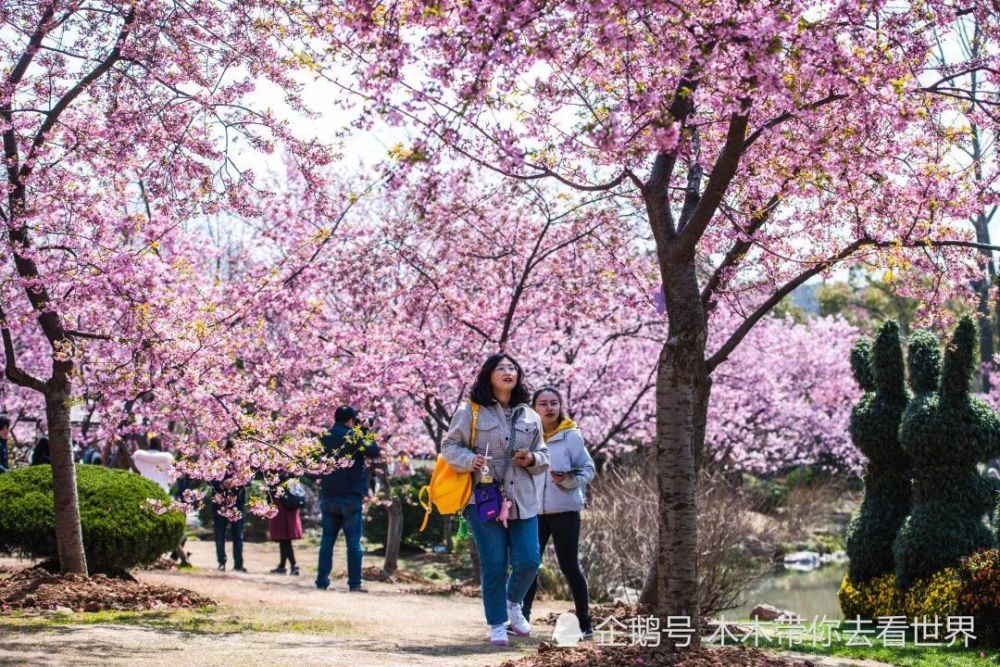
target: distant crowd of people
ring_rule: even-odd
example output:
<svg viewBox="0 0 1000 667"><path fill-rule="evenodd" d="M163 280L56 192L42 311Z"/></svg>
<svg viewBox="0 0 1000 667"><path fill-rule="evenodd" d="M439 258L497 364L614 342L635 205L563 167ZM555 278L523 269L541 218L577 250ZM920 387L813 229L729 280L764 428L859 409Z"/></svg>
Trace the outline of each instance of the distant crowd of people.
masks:
<svg viewBox="0 0 1000 667"><path fill-rule="evenodd" d="M7 472L11 466L9 441L11 437L11 419L3 414L0 418L0 473ZM51 464L49 441L48 437L42 435L35 440L29 459L29 465L33 466ZM94 463L101 463L99 456L95 458L91 453L88 458L87 451L92 450L96 451L96 447L75 445L74 450L74 458L77 462Z"/></svg>
<svg viewBox="0 0 1000 667"><path fill-rule="evenodd" d="M74 442L72 448L74 462L79 463L131 470L159 484L167 492L170 487L170 466L174 459L172 454L163 450L161 439L156 434L147 436L145 446L139 439L116 443L107 443L103 446L93 442L84 443ZM9 442L11 435L11 419L5 415L0 417L0 473L7 472L11 467ZM48 436L42 435L36 438L29 459L29 466L51 465L50 442Z"/></svg>

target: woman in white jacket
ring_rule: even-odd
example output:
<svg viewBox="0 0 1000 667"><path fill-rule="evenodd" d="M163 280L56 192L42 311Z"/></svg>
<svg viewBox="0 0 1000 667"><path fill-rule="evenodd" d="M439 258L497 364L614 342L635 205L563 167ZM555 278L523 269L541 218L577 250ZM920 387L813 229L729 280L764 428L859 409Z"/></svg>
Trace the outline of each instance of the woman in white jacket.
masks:
<svg viewBox="0 0 1000 667"><path fill-rule="evenodd" d="M595 475L594 463L586 448L581 431L573 421L564 416L562 395L553 386L547 386L535 392L531 405L541 418L544 439L549 451L549 470L541 475L537 485L539 500L538 526L540 550L543 554L550 537L553 541L559 566L571 589L580 626L584 639L594 636L589 611L589 598L586 579L579 564L579 542L582 510L585 504L585 488ZM522 608L525 618L530 618L531 607L537 588L537 577L525 597Z"/></svg>

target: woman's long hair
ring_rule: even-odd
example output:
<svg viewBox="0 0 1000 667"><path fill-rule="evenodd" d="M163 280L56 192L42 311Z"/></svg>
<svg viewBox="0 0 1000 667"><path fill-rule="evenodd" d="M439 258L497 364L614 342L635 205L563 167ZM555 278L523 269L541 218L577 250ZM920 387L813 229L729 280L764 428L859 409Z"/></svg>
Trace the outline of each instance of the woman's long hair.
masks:
<svg viewBox="0 0 1000 667"><path fill-rule="evenodd" d="M502 360L507 359L515 366L517 373L517 379L510 398L510 405L516 405L528 402L530 396L524 382L524 373L520 364L512 357L505 353L496 353L487 358L480 370L472 387L470 394L471 400L480 405L489 406L497 403L491 383L491 375Z"/></svg>

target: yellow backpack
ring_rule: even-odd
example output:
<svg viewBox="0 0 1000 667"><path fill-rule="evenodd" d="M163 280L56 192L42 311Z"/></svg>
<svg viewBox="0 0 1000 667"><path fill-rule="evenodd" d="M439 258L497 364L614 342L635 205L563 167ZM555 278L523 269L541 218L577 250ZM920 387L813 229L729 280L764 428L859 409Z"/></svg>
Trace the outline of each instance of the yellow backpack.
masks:
<svg viewBox="0 0 1000 667"><path fill-rule="evenodd" d="M472 474L468 472L460 472L451 467L443 455L439 453L429 484L418 491L418 501L425 510L425 516L420 529L421 533L425 529L433 508L435 506L442 515L455 514L461 512L470 500L472 491ZM479 405L470 401L472 413L472 422L470 448L475 450L475 444L479 409Z"/></svg>

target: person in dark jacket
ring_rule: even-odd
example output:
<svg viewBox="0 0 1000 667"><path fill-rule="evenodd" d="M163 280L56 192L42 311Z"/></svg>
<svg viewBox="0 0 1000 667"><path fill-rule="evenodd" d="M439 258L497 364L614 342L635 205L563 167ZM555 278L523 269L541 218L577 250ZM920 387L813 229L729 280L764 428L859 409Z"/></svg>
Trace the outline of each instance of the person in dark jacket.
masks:
<svg viewBox="0 0 1000 667"><path fill-rule="evenodd" d="M227 465L226 475L220 480L211 481L211 485L214 494L224 496L223 500L217 503L213 499L213 524L217 558L219 571L225 571L227 559L225 548L227 527L231 529L233 548L234 571L246 573L243 561L243 545L246 496L246 486L235 486L230 470ZM233 521L222 515L219 510L225 506L226 499L235 496L233 507L241 512L241 516L238 520ZM233 444L230 439L225 446L227 453L232 449Z"/></svg>
<svg viewBox="0 0 1000 667"><path fill-rule="evenodd" d="M351 592L367 592L362 586L362 552L361 541L363 522L363 501L369 491L366 459L375 459L381 454L376 443L368 443L355 435L354 428L357 421L357 412L353 407L345 405L338 408L335 413L335 424L320 440L324 449L324 455L334 457L342 461L344 465L321 477L320 490L320 506L322 518L322 535L319 553L316 587L323 590L329 587L329 575L332 568L333 547L339 532L343 529L347 545L348 585Z"/></svg>
<svg viewBox="0 0 1000 667"><path fill-rule="evenodd" d="M10 420L6 415L0 417L0 473L8 472L9 468L8 440L10 435Z"/></svg>
<svg viewBox="0 0 1000 667"><path fill-rule="evenodd" d="M50 452L49 447L49 442L48 438L43 436L38 439L32 452L30 466L51 464Z"/></svg>

